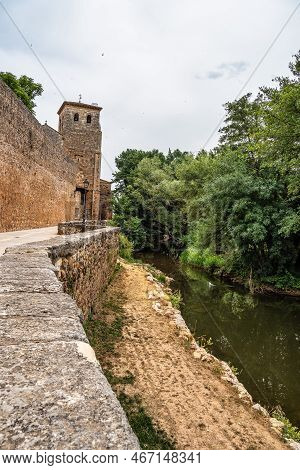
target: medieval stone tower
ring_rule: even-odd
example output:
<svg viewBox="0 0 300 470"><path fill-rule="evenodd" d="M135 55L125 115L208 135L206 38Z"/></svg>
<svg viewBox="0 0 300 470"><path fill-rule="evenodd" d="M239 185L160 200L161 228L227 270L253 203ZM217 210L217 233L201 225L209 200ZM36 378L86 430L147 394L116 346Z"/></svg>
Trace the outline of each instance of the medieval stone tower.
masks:
<svg viewBox="0 0 300 470"><path fill-rule="evenodd" d="M101 145L102 135L100 123L100 112L102 108L98 106L86 104L79 102L66 102L65 100L58 111L59 119L59 132L63 137L63 141L65 152L78 164L78 171L76 179L75 204L75 219L81 219L83 215L85 188L84 181L88 180L89 184L86 193L86 214L88 219L98 220L100 207L100 178L101 156Z"/></svg>

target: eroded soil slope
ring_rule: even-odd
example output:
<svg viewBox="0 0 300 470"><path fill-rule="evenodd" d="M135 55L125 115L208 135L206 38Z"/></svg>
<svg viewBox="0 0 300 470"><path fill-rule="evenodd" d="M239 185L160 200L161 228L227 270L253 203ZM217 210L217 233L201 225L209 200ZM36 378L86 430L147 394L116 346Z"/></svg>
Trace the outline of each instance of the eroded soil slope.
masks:
<svg viewBox="0 0 300 470"><path fill-rule="evenodd" d="M138 396L147 412L151 417L156 426L165 432L168 438L174 442L177 449L283 449L287 448L279 433L270 426L269 419L253 409L250 403L240 397L237 391L232 385L221 378L222 372L217 363L204 360L193 350L187 337L181 334L180 330L171 317L170 302L157 291L157 284L142 266L122 263L122 268L108 289L108 298L123 298L123 322L122 331L117 343L98 354L100 361L111 377L131 377L132 380L111 381L117 393L125 393L127 397ZM114 320L108 315L107 320L113 325Z"/></svg>

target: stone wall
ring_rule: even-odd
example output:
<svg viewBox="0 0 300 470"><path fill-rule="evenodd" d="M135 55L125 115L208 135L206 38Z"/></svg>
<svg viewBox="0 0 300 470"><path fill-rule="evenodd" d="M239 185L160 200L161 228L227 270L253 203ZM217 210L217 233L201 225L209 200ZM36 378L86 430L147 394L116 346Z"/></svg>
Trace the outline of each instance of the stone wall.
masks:
<svg viewBox="0 0 300 470"><path fill-rule="evenodd" d="M100 180L100 220L108 220L112 218L112 199L111 186L111 182L101 179Z"/></svg>
<svg viewBox="0 0 300 470"><path fill-rule="evenodd" d="M0 79L0 224L0 232L55 225L59 222L73 219L75 199L74 194L77 166L64 152L62 138L59 134L48 126L42 126L16 95Z"/></svg>
<svg viewBox="0 0 300 470"><path fill-rule="evenodd" d="M102 289L114 267L117 250L118 231L114 229L105 229L88 233L57 237L50 240L8 249L0 259L1 280L0 285L0 449L139 449L139 444L118 401L104 375L81 325L82 313L73 299L64 292L63 284L58 279L59 270L52 261L64 268L65 285L84 308L89 304L88 297L92 300L98 291ZM111 257L105 254L104 249L113 251ZM68 280L77 279L68 288Z"/></svg>
<svg viewBox="0 0 300 470"><path fill-rule="evenodd" d="M84 223L82 221L74 220L76 221L71 221L58 224L58 235L69 235L77 233L80 233L88 231L95 230L106 227L106 221L100 222L96 220L89 220Z"/></svg>
<svg viewBox="0 0 300 470"><path fill-rule="evenodd" d="M100 123L100 115L101 107L82 103L70 102L64 102L58 111L59 117L59 131L63 137L65 151L78 166L78 171L76 181L76 186L78 191L75 210L75 218L78 219L82 218L83 210L83 206L80 201L81 199L80 191L84 186L83 182L86 178L89 182L89 186L86 194L87 212L87 218L98 220L99 216L100 184L101 150L102 133ZM87 122L89 116L90 122Z"/></svg>
<svg viewBox="0 0 300 470"><path fill-rule="evenodd" d="M89 233L88 243L68 245L61 247L53 247L51 256L55 265L59 270L59 278L62 282L64 287L64 291L70 295L75 299L77 304L82 310L85 318L98 300L97 299L111 278L117 261L119 246L119 229L115 228L103 228Z"/></svg>

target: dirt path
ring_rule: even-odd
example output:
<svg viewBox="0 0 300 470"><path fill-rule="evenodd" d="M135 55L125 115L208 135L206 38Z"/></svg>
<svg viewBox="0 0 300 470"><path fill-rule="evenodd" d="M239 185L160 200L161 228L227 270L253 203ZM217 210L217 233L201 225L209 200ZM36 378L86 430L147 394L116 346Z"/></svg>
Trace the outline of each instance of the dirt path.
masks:
<svg viewBox="0 0 300 470"><path fill-rule="evenodd" d="M269 419L253 409L250 403L240 398L237 390L230 384L221 378L222 372L216 362L203 361L191 347L188 339L176 325L170 314L170 303L157 290L157 284L142 266L124 264L123 269L110 288L123 293L127 299L124 304L125 322L122 338L116 345L117 358L111 357L109 361L112 373L118 376L124 376L130 371L134 377L134 383L124 385L126 394L139 396L147 412L159 428L165 431L168 437L174 440L178 449L283 449L287 448L278 432L271 428Z"/></svg>

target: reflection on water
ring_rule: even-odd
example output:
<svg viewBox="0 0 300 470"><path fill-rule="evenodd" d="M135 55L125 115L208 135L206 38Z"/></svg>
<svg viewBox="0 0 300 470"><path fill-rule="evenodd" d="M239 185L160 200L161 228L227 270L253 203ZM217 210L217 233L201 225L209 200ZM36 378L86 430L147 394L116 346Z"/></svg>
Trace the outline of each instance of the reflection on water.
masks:
<svg viewBox="0 0 300 470"><path fill-rule="evenodd" d="M248 291L213 278L196 268L182 266L165 255L152 253L145 253L139 256L175 279L172 287L180 289L184 304L181 309L183 315L191 330L198 336L212 337L213 345L210 349L214 355L232 364L240 371L239 380L244 384L255 400L270 408L280 405L293 424L300 427L300 300L286 297L268 296L251 296Z"/></svg>

